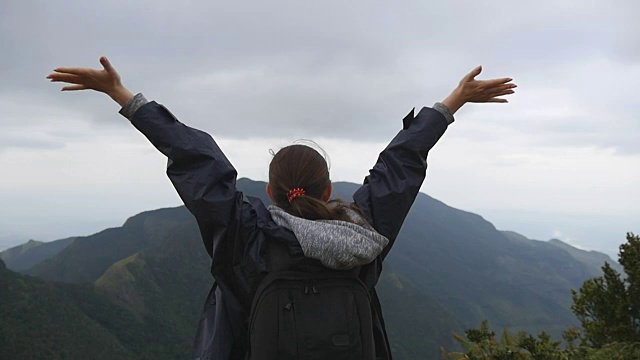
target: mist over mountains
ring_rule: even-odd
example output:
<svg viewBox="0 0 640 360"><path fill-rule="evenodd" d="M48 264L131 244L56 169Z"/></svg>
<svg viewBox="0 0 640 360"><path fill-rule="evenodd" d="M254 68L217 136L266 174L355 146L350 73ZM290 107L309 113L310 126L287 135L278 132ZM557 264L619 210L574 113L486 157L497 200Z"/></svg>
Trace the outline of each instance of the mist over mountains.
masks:
<svg viewBox="0 0 640 360"><path fill-rule="evenodd" d="M210 260L202 244L195 220L184 207L147 211L129 218L122 227L107 229L91 236L70 238L47 243L31 241L0 253L0 315L0 358L26 358L48 354L48 358L145 359L166 359L187 358L202 304L213 280L209 274ZM571 300L570 289L578 289L584 280L598 275L605 260L617 266L607 255L576 249L558 240L546 241L530 240L520 234L498 230L479 215L452 208L420 192L387 261L378 286L394 356L398 359L438 359L440 346L454 347L450 333L477 326L485 318L496 328L522 329L532 332L546 331L555 334L578 322L570 310ZM264 182L240 179L237 186L247 195L259 197L267 204ZM359 185L350 183L334 183L334 196L348 200ZM95 349L101 349L101 356L95 356Z"/></svg>

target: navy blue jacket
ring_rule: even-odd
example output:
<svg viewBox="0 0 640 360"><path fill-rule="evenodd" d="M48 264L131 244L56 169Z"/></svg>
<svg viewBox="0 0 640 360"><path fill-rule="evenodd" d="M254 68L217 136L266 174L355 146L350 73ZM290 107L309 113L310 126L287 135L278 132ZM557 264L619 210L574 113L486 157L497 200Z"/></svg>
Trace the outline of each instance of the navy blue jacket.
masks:
<svg viewBox="0 0 640 360"><path fill-rule="evenodd" d="M248 346L247 323L253 295L259 283L267 273L266 254L266 241L277 241L287 244L292 256L303 257L301 247L292 232L275 224L264 204L256 198L245 196L235 187L237 172L209 134L182 124L164 107L154 102L150 102L137 109L131 120L133 125L147 137L154 146L168 158L167 174L187 207L197 220L205 247L212 259L211 272L215 281L204 306L194 345L193 359L206 360L239 360L245 358ZM369 217L374 228L389 239L389 244L378 258L361 269L360 279L371 289L377 359L391 359L391 355L380 304L374 288L382 270L382 263L393 245L405 218L425 178L427 166L426 160L428 152L443 134L448 126L444 116L438 111L425 107L415 117L413 109L403 120L403 128L380 154L377 162L353 197L355 204Z"/></svg>

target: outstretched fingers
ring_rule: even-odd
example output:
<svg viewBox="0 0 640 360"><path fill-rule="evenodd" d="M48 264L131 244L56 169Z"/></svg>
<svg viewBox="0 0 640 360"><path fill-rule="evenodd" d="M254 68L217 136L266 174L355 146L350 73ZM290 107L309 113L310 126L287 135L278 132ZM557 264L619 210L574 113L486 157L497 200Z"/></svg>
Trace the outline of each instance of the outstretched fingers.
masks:
<svg viewBox="0 0 640 360"><path fill-rule="evenodd" d="M497 93L489 94L488 97L491 98L499 97L513 94L515 92L511 90L506 90L508 91L505 91Z"/></svg>
<svg viewBox="0 0 640 360"><path fill-rule="evenodd" d="M493 98L501 96L508 95L515 93L516 84L508 83L503 83L494 81L492 86L490 86L486 82L484 92L488 98ZM503 79L495 79L501 81Z"/></svg>
<svg viewBox="0 0 640 360"><path fill-rule="evenodd" d="M82 82L84 78L81 76L73 74L65 73L53 73L47 76L48 77L46 78L51 80L51 82L65 82L77 84L82 83Z"/></svg>
<svg viewBox="0 0 640 360"><path fill-rule="evenodd" d="M78 85L71 85L65 86L60 90L63 91L72 91L83 90L90 89L86 86L81 84L76 84Z"/></svg>
<svg viewBox="0 0 640 360"><path fill-rule="evenodd" d="M509 77L481 80L474 79L482 72L482 67L478 66L465 76L461 81L452 95L454 99L450 101L456 111L463 103L481 103L485 102L504 103L509 101L501 97L510 95L515 93L516 85L512 83L513 79Z"/></svg>
<svg viewBox="0 0 640 360"><path fill-rule="evenodd" d="M93 70L88 68L68 67L59 67L54 69L54 72L57 73L71 74L80 76L87 75Z"/></svg>
<svg viewBox="0 0 640 360"><path fill-rule="evenodd" d="M505 78L492 79L488 80L484 80L484 81L488 87L497 86L499 85L508 83L512 81L514 79L505 77Z"/></svg>
<svg viewBox="0 0 640 360"><path fill-rule="evenodd" d="M495 85L494 87L493 87L495 91L503 91L511 89L515 89L517 86L516 84L508 83L506 84Z"/></svg>
<svg viewBox="0 0 640 360"><path fill-rule="evenodd" d="M97 69L74 67L61 67L55 68L53 72L46 77L53 82L62 82L67 83L62 89L62 91L89 90L89 89L109 94L122 90L123 87L121 83L120 77L107 58L103 56L99 59L103 69Z"/></svg>
<svg viewBox="0 0 640 360"><path fill-rule="evenodd" d="M506 87L503 87L501 88L496 89L488 94L487 93L488 100L485 101L488 102L501 103L505 103L509 102L505 99L500 97L507 96L513 94L514 94L515 91L510 87L504 88Z"/></svg>
<svg viewBox="0 0 640 360"><path fill-rule="evenodd" d="M504 95L513 94L515 91L511 88L498 88L494 89L491 89L493 90L487 92L490 97L500 96Z"/></svg>
<svg viewBox="0 0 640 360"><path fill-rule="evenodd" d="M502 96L510 95L515 93L516 92L512 89L495 89L495 90L488 92L487 95L488 98L494 98Z"/></svg>

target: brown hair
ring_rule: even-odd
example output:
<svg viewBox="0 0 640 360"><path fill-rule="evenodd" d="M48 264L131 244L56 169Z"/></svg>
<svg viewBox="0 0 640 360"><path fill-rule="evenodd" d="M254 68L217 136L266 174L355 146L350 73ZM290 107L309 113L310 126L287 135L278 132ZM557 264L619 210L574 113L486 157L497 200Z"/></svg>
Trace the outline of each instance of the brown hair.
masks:
<svg viewBox="0 0 640 360"><path fill-rule="evenodd" d="M361 215L361 211L354 206L341 200L334 200L327 202L322 199L324 192L331 183L329 176L329 167L324 156L310 146L299 144L294 144L281 149L274 155L269 167L269 184L273 203L292 215L311 220L340 220L354 222L346 213L349 208ZM287 193L296 188L304 189L304 195L296 196L290 204Z"/></svg>

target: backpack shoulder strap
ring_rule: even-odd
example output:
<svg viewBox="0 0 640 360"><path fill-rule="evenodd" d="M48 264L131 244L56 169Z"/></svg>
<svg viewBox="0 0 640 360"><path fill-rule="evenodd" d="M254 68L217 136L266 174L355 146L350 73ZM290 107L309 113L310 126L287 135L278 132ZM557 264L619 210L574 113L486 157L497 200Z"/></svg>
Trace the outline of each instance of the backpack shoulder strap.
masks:
<svg viewBox="0 0 640 360"><path fill-rule="evenodd" d="M267 241L267 265L269 272L280 272L288 270L295 262L289 252L288 247L284 244L277 241Z"/></svg>

